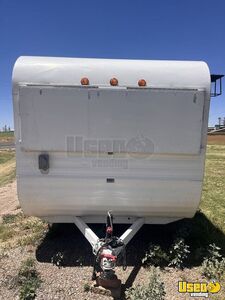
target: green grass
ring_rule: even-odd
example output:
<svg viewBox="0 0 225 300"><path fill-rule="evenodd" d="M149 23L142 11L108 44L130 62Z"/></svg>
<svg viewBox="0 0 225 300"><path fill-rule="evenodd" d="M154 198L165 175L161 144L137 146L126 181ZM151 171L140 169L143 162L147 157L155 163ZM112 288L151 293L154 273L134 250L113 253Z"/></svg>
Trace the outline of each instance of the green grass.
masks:
<svg viewBox="0 0 225 300"><path fill-rule="evenodd" d="M3 164L15 157L15 152L13 151L0 151L0 164Z"/></svg>
<svg viewBox="0 0 225 300"><path fill-rule="evenodd" d="M225 234L225 146L221 145L209 145L207 148L207 154L205 174L202 196L202 199L200 205L200 209L211 222L219 229Z"/></svg>
<svg viewBox="0 0 225 300"><path fill-rule="evenodd" d="M206 253L207 246L214 243L221 248L223 256L225 256L225 145L208 145L207 149L205 171L204 181L202 195L199 210L196 214L195 217L189 220L182 220L175 226L178 227L178 231L188 232L186 240L187 244L191 246L191 254L190 265L199 265Z"/></svg>
<svg viewBox="0 0 225 300"><path fill-rule="evenodd" d="M18 215L20 214L7 214L2 217L3 221L3 224L8 224L15 223L18 218Z"/></svg>
<svg viewBox="0 0 225 300"><path fill-rule="evenodd" d="M3 216L2 219L2 223L0 223L0 242L5 242L11 239L16 236L18 236L18 230L23 223L25 218L23 214L21 213L17 214L8 214Z"/></svg>
<svg viewBox="0 0 225 300"><path fill-rule="evenodd" d="M7 224L0 224L0 242L5 242L10 239L14 236L14 232L12 228Z"/></svg>
<svg viewBox="0 0 225 300"><path fill-rule="evenodd" d="M15 151L7 150L3 150L1 151L0 152L0 187L5 185L8 183L12 182L15 178L16 173L15 166Z"/></svg>
<svg viewBox="0 0 225 300"><path fill-rule="evenodd" d="M14 131L11 131L7 132L0 132L0 138L2 137L6 138L4 137L14 137Z"/></svg>
<svg viewBox="0 0 225 300"><path fill-rule="evenodd" d="M37 218L29 218L24 220L25 221L20 224L21 229L21 232L25 233L25 235L24 233L20 239L19 239L17 244L20 246L24 246L29 245L37 246L38 244L44 236L46 232L46 223L41 220Z"/></svg>
<svg viewBox="0 0 225 300"><path fill-rule="evenodd" d="M2 144L13 143L15 139L14 136L14 132L12 131L10 132L0 132L0 143Z"/></svg>
<svg viewBox="0 0 225 300"><path fill-rule="evenodd" d="M16 175L16 171L14 167L9 173L3 176L4 175L0 174L0 187L5 185L13 181L14 181Z"/></svg>
<svg viewBox="0 0 225 300"><path fill-rule="evenodd" d="M7 244L7 248L12 248L16 246L29 246L27 245L37 246L45 235L47 228L47 224L41 220L37 218L33 217L25 217L22 212L17 214L7 214L2 217L2 223L0 223L0 246L4 248L4 244Z"/></svg>

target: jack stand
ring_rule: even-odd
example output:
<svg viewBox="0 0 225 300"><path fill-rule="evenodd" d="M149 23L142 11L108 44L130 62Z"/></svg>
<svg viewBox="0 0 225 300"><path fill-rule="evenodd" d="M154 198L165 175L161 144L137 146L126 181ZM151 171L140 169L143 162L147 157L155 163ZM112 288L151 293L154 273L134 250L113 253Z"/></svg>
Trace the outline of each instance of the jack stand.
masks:
<svg viewBox="0 0 225 300"><path fill-rule="evenodd" d="M114 273L113 276L108 277L107 274L106 275L103 271L96 279L96 281L97 285L101 286L107 289L116 288L121 288L121 279L120 281Z"/></svg>
<svg viewBox="0 0 225 300"><path fill-rule="evenodd" d="M118 262L122 260L123 269L126 270L126 255L125 248L128 243L142 226L144 223L144 218L139 218L125 231L121 237L113 236L113 217L111 212L109 211L107 215L106 228L106 233L105 238L99 239L96 235L80 217L75 217L75 223L76 225L91 245L95 256L95 260L94 262L92 280L96 280L96 286L100 286L111 291L112 296L115 298L120 296L113 296L113 294L118 294L121 290L121 281L117 277L114 270L118 264Z"/></svg>
<svg viewBox="0 0 225 300"><path fill-rule="evenodd" d="M113 299L121 299L121 286L120 286L116 288L105 288L100 285L94 284L93 284L90 289L90 291L97 294L104 295L109 297L113 297Z"/></svg>

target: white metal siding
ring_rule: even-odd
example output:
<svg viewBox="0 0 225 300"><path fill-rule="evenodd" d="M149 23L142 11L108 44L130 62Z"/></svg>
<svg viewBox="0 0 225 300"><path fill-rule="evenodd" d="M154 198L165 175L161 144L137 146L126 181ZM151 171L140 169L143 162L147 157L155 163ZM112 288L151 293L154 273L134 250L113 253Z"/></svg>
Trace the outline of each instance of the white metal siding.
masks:
<svg viewBox="0 0 225 300"><path fill-rule="evenodd" d="M132 151L127 144L133 139L146 138L153 143L154 153L186 154L196 154L200 152L204 96L204 91L182 90L140 90L71 88L62 88L21 87L19 96L21 125L21 145L24 150L47 151L66 151L66 140L67 136L81 137L85 140L92 139L98 142L106 140L105 152L112 151L110 141L123 141L127 147L126 152ZM144 147L137 152L152 151ZM93 146L93 151L102 151Z"/></svg>

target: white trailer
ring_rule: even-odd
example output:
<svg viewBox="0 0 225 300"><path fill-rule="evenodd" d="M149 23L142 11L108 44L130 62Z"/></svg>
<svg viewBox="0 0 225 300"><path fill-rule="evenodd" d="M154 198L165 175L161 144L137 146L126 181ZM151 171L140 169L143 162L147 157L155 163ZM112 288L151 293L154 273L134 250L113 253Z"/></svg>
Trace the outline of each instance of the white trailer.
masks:
<svg viewBox="0 0 225 300"><path fill-rule="evenodd" d="M106 211L114 211L114 223L135 223L130 231L122 235L122 240L127 242L143 223L167 223L183 218L191 218L197 210L201 195L205 157L210 96L210 74L206 63L191 61L157 61L67 58L33 57L20 57L16 62L13 73L13 89L17 171L18 197L25 214L37 216L51 222L75 222L88 239L97 253L100 247L96 244L98 239L85 223L104 223Z"/></svg>
<svg viewBox="0 0 225 300"><path fill-rule="evenodd" d="M198 207L201 195L204 167L210 94L210 76L208 68L205 62L84 59L35 57L20 57L16 62L13 73L13 88L17 170L18 197L25 214L38 216L52 222L71 222L75 216L82 216L87 221L102 223L106 210L114 210L115 222L123 223L132 222L133 218L144 217L146 223L164 223L186 217L193 217ZM39 164L39 154L49 154L49 168L45 171L41 170ZM110 86L110 78L118 78L118 86ZM89 85L80 85L83 77L88 77ZM138 86L139 79L146 80L146 86Z"/></svg>

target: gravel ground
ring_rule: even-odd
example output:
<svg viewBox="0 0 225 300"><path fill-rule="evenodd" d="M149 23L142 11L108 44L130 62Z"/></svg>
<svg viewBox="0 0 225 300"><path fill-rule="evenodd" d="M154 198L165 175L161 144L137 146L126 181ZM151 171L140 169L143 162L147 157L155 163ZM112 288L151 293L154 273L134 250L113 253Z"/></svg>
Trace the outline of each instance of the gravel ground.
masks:
<svg viewBox="0 0 225 300"><path fill-rule="evenodd" d="M112 297L91 293L93 292L84 292L84 284L91 284L90 276L93 268L89 266L79 267L64 267L60 268L50 263L43 263L37 262L37 270L40 274L42 281L41 287L38 289L36 298L37 300L56 299L67 299L94 300L92 299L101 300L109 299ZM21 261L29 257L35 257L35 253L30 252L29 247L22 248L18 248L7 251L7 255L1 259L0 276L0 300L11 299L19 299L18 293L19 293L15 278L17 276ZM199 268L180 270L175 270L172 268L167 268L165 271L161 272L161 277L165 284L166 291L167 293L166 300L173 300L190 299L190 296L181 296L177 291L177 282L182 279L194 281L203 281L204 279L199 274ZM135 279L135 284L145 284L147 281L149 271L146 269L141 267ZM117 269L117 276L121 279L123 284L127 281L134 267L128 267L126 273L120 268ZM199 300L205 298L198 298Z"/></svg>

